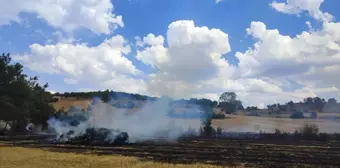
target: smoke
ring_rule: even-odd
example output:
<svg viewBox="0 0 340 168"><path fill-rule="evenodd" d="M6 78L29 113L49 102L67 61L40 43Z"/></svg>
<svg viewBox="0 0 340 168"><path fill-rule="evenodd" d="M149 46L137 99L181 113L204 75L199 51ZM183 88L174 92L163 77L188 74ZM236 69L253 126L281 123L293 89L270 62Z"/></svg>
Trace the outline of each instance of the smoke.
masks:
<svg viewBox="0 0 340 168"><path fill-rule="evenodd" d="M65 115L61 117L53 117L48 120L48 125L58 137L71 131L73 132L72 137L81 135L85 132L87 128L105 128L113 130L118 130L122 132L128 132L130 142L162 138L170 140L174 140L183 135L188 133L188 131L193 129L198 130L201 125L201 118L193 119L176 119L169 116L169 111L172 110L170 100L166 98L161 98L153 101L148 101L140 108L135 112L125 109L117 108L108 103L104 103L97 101L89 107L87 111L83 112L77 112L65 113ZM197 107L192 106L189 111L199 112ZM109 137L114 139L116 137Z"/></svg>

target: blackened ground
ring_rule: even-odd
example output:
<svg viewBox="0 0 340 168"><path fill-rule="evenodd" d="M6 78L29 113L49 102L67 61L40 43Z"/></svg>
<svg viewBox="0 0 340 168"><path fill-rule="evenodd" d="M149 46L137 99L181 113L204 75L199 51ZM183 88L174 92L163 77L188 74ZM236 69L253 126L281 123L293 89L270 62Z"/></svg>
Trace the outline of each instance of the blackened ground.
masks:
<svg viewBox="0 0 340 168"><path fill-rule="evenodd" d="M292 141L288 142L282 141L270 141L250 139L246 140L225 138L184 138L175 143L143 142L118 146L77 145L63 144L48 144L35 141L8 141L3 143L3 145L10 145L37 148L42 148L50 151L61 152L90 153L101 155L119 154L119 155L139 157L141 160L157 162L178 163L186 164L201 163L220 165L244 165L260 167L334 167L339 167L340 163L340 141L334 141L327 142L317 141Z"/></svg>
<svg viewBox="0 0 340 168"><path fill-rule="evenodd" d="M118 130L113 130L105 128L87 128L83 134L79 135L76 136L74 131L70 131L65 134L63 134L59 137L57 138L56 142L62 143L73 144L100 144L117 145L121 145L127 143L129 138L128 134L125 132L121 132Z"/></svg>

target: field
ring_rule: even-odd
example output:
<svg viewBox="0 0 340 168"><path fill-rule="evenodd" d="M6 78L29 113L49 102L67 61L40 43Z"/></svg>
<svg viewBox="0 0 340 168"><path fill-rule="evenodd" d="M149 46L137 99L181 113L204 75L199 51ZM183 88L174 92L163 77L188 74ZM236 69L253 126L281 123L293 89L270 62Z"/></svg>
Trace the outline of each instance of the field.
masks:
<svg viewBox="0 0 340 168"><path fill-rule="evenodd" d="M181 164L177 165L164 163L146 162L141 161L134 157L129 157L113 155L107 156L99 156L92 154L60 153L48 151L41 149L32 149L16 147L6 147L2 146L0 149L0 160L2 168L63 168L83 168L92 167L99 168L116 167L120 167L125 168L125 167L148 168L150 167L155 168L184 168L188 166ZM215 166L200 164L195 164L191 167L200 168L217 168L220 166Z"/></svg>
<svg viewBox="0 0 340 168"><path fill-rule="evenodd" d="M18 140L0 138L0 156L1 166L5 168L10 167L27 168L32 167L36 168L43 167L72 167L76 168L85 167L154 167L156 168L179 167L261 167L265 168L270 167L328 167L332 168L339 167L340 163L340 141L308 141L275 139L250 139L214 138L204 138L200 137L192 138L184 138L176 142L160 142L156 141L142 142L138 142L121 146L100 146L61 144L55 144L34 140L30 140L25 136ZM259 131L272 132L277 128L283 131L292 132L307 123L317 124L321 132L339 132L340 124L339 120L315 119L299 119L260 117L252 117L241 115L230 115L228 119L220 120L213 120L213 127L221 127L226 131L248 132ZM90 100L64 100L55 103L55 108L67 108L72 105L77 105L85 108ZM176 124L196 125L200 125L200 120L188 119L175 119ZM137 107L130 111L138 111Z"/></svg>
<svg viewBox="0 0 340 168"><path fill-rule="evenodd" d="M297 129L301 128L305 123L316 124L319 126L320 132L325 132L330 133L339 132L340 124L340 113L319 113L318 116L323 119L291 119L286 117L286 119L282 113L282 118L268 117L258 117L244 116L244 114L236 115L230 115L229 119L219 120L213 120L213 126L222 128L226 131L249 132L257 132L261 131L270 132L274 132L276 128L286 132L293 132ZM86 100L78 100L69 98L67 99L62 99L54 104L55 109L59 109L63 108L66 110L73 105L78 106L85 110L91 101L90 99ZM200 121L194 120L185 120L177 119L176 122L181 123L194 123L192 125L199 125ZM127 111L135 112L139 110L137 109L142 106L141 102L136 101L137 106L138 107ZM339 119L333 120L327 119L327 116L335 116ZM215 111L219 111L217 108Z"/></svg>
<svg viewBox="0 0 340 168"><path fill-rule="evenodd" d="M329 143L310 141L298 142L269 142L262 140L236 140L223 138L219 139L213 139L198 138L194 139L183 139L175 143L145 142L141 143L129 144L122 146L95 146L37 143L33 141L0 142L1 161L6 167L40 167L44 166L51 167L119 167L209 167L221 166L236 167L338 167L340 164L340 142L329 142Z"/></svg>
<svg viewBox="0 0 340 168"><path fill-rule="evenodd" d="M274 132L276 128L286 132L293 132L298 129L302 127L305 123L312 124L318 124L320 132L333 133L337 132L338 133L340 132L339 127L340 129L340 120L318 119L301 119L279 118L261 117L257 117L243 116L233 115L231 119L217 120L213 120L213 125L216 127L220 127L227 131L248 132L257 132L261 131L270 132Z"/></svg>
<svg viewBox="0 0 340 168"><path fill-rule="evenodd" d="M72 106L77 106L81 108L81 109L85 109L87 108L89 103L93 100L89 99L87 99L79 100L71 98L66 98L68 99L61 99L58 101L54 103L52 103L55 109L57 110L64 109L66 111Z"/></svg>

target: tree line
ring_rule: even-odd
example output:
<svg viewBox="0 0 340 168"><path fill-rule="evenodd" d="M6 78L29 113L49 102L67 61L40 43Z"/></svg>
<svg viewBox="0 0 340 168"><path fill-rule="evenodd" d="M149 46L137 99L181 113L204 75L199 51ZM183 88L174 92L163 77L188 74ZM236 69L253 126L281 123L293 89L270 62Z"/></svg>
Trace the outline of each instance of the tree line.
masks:
<svg viewBox="0 0 340 168"><path fill-rule="evenodd" d="M323 112L339 112L340 110L340 105L335 98L331 98L326 101L325 99L318 97L308 97L303 100L304 101L298 102L296 102L290 101L284 104L280 104L280 103L275 104L267 105L269 111L278 113L286 111L293 111L291 112L304 110L306 111Z"/></svg>
<svg viewBox="0 0 340 168"><path fill-rule="evenodd" d="M55 96L67 98L86 99L91 99L95 97L97 97L101 98L104 102L107 102L111 100L120 100L124 99L131 100L140 100L144 101L149 100L154 100L157 98L144 95L136 94L121 92L116 92L111 90L111 91L107 89L107 90L103 91L99 91L79 92L70 92L60 93L58 92L52 95ZM55 99L56 101L58 100L56 99Z"/></svg>

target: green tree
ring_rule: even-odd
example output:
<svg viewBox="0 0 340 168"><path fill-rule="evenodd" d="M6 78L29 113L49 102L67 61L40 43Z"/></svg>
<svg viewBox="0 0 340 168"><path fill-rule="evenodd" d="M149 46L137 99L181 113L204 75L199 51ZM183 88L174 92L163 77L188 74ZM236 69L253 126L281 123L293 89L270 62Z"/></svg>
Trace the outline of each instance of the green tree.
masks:
<svg viewBox="0 0 340 168"><path fill-rule="evenodd" d="M226 102L230 103L236 101L236 97L237 97L236 93L232 92L224 92L224 94L223 92L219 98L219 102Z"/></svg>
<svg viewBox="0 0 340 168"><path fill-rule="evenodd" d="M326 104L324 100L319 97L315 97L314 99L313 97L314 109L320 112L322 112L323 109L325 105Z"/></svg>
<svg viewBox="0 0 340 168"><path fill-rule="evenodd" d="M236 93L232 92L225 92L224 94L223 92L219 98L219 102L218 106L221 107L224 112L227 112L232 113L242 109L243 110L244 108L241 101L236 99L237 97Z"/></svg>
<svg viewBox="0 0 340 168"><path fill-rule="evenodd" d="M203 112L203 116L201 121L202 123L203 129L202 127L201 134L203 134L203 136L207 136L209 137L213 135L214 131L213 127L212 126L213 109L213 106L211 105L201 105L201 108Z"/></svg>
<svg viewBox="0 0 340 168"><path fill-rule="evenodd" d="M336 106L337 104L337 100L335 98L331 98L327 100L329 101L326 103L330 106Z"/></svg>
<svg viewBox="0 0 340 168"><path fill-rule="evenodd" d="M2 54L0 58L0 120L2 120L11 126L11 131L15 131L17 132L25 130L25 128L28 122L31 122L35 124L42 124L44 127L48 118L54 111L53 107L50 106L49 103L52 99L52 95L44 90L48 87L48 84L41 86L38 83L38 77L28 78L26 74L23 73L23 67L20 63L11 64L11 59L10 54Z"/></svg>

